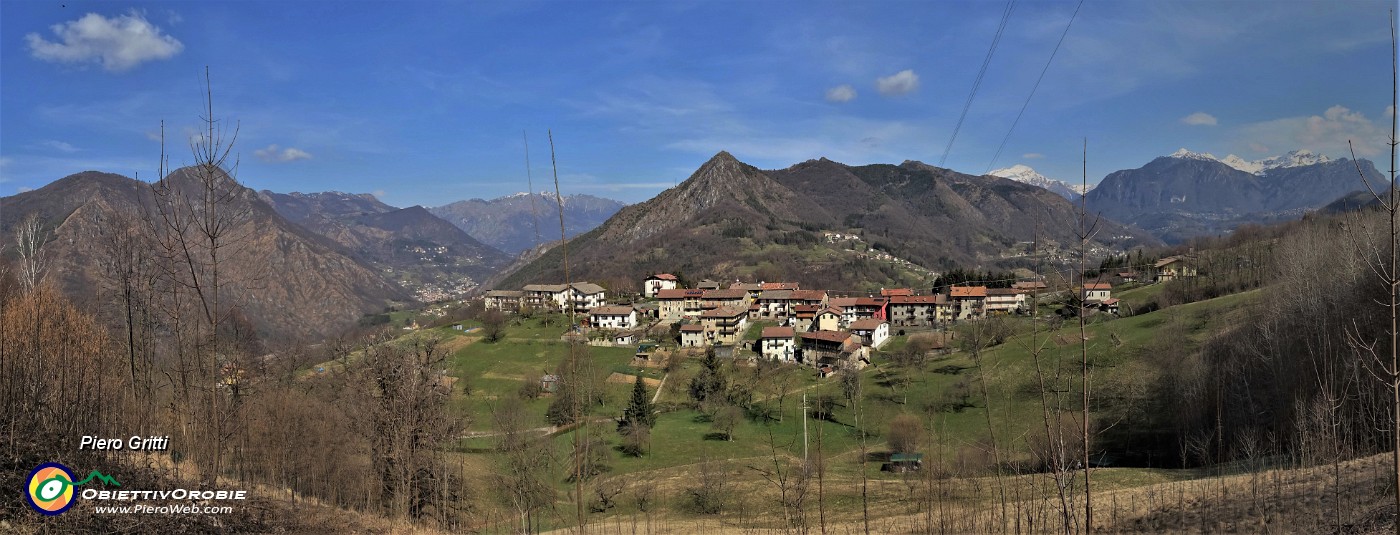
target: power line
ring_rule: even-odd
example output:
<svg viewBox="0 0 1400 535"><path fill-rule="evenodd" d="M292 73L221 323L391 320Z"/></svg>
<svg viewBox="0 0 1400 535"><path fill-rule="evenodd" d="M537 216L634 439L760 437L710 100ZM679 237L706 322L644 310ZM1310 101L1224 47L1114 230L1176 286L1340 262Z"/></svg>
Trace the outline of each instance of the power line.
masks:
<svg viewBox="0 0 1400 535"><path fill-rule="evenodd" d="M1021 119L1061 46L1065 40L1069 31L1085 0L1080 0L1052 52L1018 114L996 151L984 174L989 173L992 169Z"/></svg>
<svg viewBox="0 0 1400 535"><path fill-rule="evenodd" d="M944 165L962 125L980 87L987 69L998 45L1015 4L1015 0L1008 0L993 40L976 77L962 111L951 136L939 161L940 168Z"/></svg>

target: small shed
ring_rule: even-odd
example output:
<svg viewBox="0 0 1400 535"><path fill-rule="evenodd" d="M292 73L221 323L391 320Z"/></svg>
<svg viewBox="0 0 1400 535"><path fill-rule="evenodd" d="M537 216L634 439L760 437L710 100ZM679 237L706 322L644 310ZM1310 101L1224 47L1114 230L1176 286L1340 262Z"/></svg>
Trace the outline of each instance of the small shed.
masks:
<svg viewBox="0 0 1400 535"><path fill-rule="evenodd" d="M922 462L923 454L919 453L895 453L890 456L890 461L881 467L883 471L898 473L917 471L922 468Z"/></svg>
<svg viewBox="0 0 1400 535"><path fill-rule="evenodd" d="M552 393L556 392L561 382L561 378L557 375L553 374L546 374L541 377L540 382L541 389L545 392Z"/></svg>

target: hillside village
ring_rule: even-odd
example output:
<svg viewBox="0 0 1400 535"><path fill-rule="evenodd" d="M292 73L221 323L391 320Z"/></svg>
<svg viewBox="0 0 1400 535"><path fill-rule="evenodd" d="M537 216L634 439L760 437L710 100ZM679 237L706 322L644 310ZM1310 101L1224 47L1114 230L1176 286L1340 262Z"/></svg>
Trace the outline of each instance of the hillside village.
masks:
<svg viewBox="0 0 1400 535"><path fill-rule="evenodd" d="M577 316L576 328L564 337L578 337L600 346L669 345L684 349L715 348L735 357L800 364L816 369L824 377L842 369L862 369L869 363L872 351L880 349L892 336L937 331L935 350L948 348L949 326L992 316L1028 315L1033 297L1066 299L1081 306L1079 313L1119 315L1120 300L1112 296L1114 284L1149 279L1154 283L1195 276L1196 270L1187 256L1172 256L1155 261L1144 275L1132 270L1121 270L1078 285L1068 291L1050 289L1043 280L1019 280L1001 288L984 285L953 285L938 293L925 293L909 288L886 288L868 295L824 289L803 289L800 282L722 282L704 279L686 288L676 275L661 272L643 279L641 295L609 295L604 287L589 282L526 285L519 290L491 290L482 297L483 308L507 314L554 311ZM1065 307L1060 314L1074 315L1073 308Z"/></svg>

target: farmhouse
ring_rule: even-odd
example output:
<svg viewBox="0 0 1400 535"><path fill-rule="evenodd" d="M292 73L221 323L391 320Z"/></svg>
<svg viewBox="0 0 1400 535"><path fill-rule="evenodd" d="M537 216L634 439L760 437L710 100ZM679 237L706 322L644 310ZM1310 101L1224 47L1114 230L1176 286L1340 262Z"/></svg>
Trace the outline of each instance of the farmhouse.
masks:
<svg viewBox="0 0 1400 535"><path fill-rule="evenodd" d="M709 341L705 334L705 326L698 324L685 324L680 326L681 347L703 347L709 345Z"/></svg>
<svg viewBox="0 0 1400 535"><path fill-rule="evenodd" d="M764 358L781 362L795 362L796 357L794 339L794 330L790 327L767 327L762 330L760 338L760 353Z"/></svg>
<svg viewBox="0 0 1400 535"><path fill-rule="evenodd" d="M1178 255L1164 258L1154 264L1154 280L1157 282L1166 282L1181 277L1194 277L1197 273L1195 268L1191 266L1187 257Z"/></svg>
<svg viewBox="0 0 1400 535"><path fill-rule="evenodd" d="M850 332L860 338L863 345L878 349L881 346L889 339L889 324L883 320L875 319L863 319L855 322L850 326Z"/></svg>
<svg viewBox="0 0 1400 535"><path fill-rule="evenodd" d="M679 283L678 278L674 275L666 273L661 273L649 277L644 280L643 289L643 295L649 298L656 297L657 292L661 290L667 290L679 288Z"/></svg>
<svg viewBox="0 0 1400 535"><path fill-rule="evenodd" d="M845 363L859 367L864 354L859 338L847 332L837 331L815 331L798 334L801 344L799 357L802 362L811 366L830 365Z"/></svg>
<svg viewBox="0 0 1400 535"><path fill-rule="evenodd" d="M638 317L635 309L630 306L602 306L591 309L589 313L590 325L595 328L620 330L625 329L632 329L638 326Z"/></svg>
<svg viewBox="0 0 1400 535"><path fill-rule="evenodd" d="M1110 298L1112 285L1106 282L1092 282L1084 285L1081 296L1084 301L1090 303L1095 303L1104 301Z"/></svg>

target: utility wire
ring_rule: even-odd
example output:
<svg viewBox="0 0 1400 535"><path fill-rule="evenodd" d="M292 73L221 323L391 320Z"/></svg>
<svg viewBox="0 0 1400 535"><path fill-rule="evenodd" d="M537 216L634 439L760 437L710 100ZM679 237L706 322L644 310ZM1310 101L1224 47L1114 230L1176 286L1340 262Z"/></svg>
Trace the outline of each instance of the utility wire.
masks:
<svg viewBox="0 0 1400 535"><path fill-rule="evenodd" d="M1044 78L1058 51L1065 40L1069 31L1085 0L1080 0L1052 52L1018 114L996 151L984 174L989 173L997 161L1037 90Z"/></svg>
<svg viewBox="0 0 1400 535"><path fill-rule="evenodd" d="M987 69L998 45L1015 4L1015 0L1008 0L993 40L976 77L956 125L951 136L939 161L940 168L944 165L962 125L980 87Z"/></svg>

